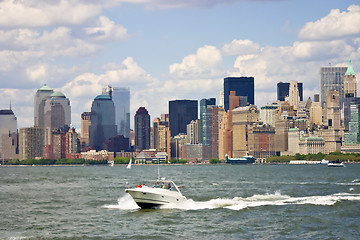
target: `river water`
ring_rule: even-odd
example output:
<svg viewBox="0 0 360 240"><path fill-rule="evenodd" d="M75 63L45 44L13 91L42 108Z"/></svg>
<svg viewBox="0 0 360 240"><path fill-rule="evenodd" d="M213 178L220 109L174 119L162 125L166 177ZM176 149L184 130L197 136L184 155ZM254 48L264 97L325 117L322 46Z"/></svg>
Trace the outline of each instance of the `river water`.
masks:
<svg viewBox="0 0 360 240"><path fill-rule="evenodd" d="M132 166L131 170L123 166L91 166L47 167L43 166L29 167L0 167L0 239L190 239L360 239L360 164L350 164L343 168L332 168L322 165L195 165L174 166L170 165L160 166L161 176L171 179L178 185L182 186L181 191L189 199L185 204L147 210L139 209L132 199L124 190L144 182L149 186L157 176L159 166Z"/></svg>

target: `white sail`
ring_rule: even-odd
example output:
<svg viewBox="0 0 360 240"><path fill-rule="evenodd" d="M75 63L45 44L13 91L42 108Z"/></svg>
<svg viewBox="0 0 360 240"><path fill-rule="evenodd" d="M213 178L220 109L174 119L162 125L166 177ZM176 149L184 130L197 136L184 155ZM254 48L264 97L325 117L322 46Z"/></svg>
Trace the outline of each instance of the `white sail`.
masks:
<svg viewBox="0 0 360 240"><path fill-rule="evenodd" d="M127 167L129 170L131 167L131 159L130 159L128 164Z"/></svg>

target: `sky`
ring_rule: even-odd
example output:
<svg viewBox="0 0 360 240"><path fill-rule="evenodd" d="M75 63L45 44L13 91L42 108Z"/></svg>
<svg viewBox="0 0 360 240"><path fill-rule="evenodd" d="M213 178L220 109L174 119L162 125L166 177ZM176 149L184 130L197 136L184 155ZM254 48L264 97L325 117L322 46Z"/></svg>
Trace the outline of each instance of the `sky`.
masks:
<svg viewBox="0 0 360 240"><path fill-rule="evenodd" d="M350 58L357 77L360 70L360 2L355 0L196 0L8 0L1 0L0 8L0 109L9 109L10 105L18 120L18 128L34 126L34 94L44 84L63 93L70 99L72 114L72 125L79 130L82 112L90 111L93 99L102 92L102 88L108 85L115 87L129 87L131 94L131 120L139 107L144 106L149 112L151 121L163 113L168 113L168 101L186 99L197 100L214 97L218 99L225 77L253 76L255 80L255 104L259 107L276 100L276 83L294 80L304 84L304 100L319 92L319 68L325 66L347 66Z"/></svg>

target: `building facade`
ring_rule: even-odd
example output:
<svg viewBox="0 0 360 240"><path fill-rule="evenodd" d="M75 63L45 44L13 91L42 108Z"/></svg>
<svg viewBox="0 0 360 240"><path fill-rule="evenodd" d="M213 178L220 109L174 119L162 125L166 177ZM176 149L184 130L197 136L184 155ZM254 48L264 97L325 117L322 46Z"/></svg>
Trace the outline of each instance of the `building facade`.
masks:
<svg viewBox="0 0 360 240"><path fill-rule="evenodd" d="M229 101L230 91L235 91L235 95L240 97L241 99L242 100L239 99L240 106L245 106L250 104L254 105L254 77L226 77L228 78L224 78L224 107L225 111L229 111Z"/></svg>
<svg viewBox="0 0 360 240"><path fill-rule="evenodd" d="M91 125L89 128L89 138L90 146L96 150L100 150L103 149L103 145L106 140L112 137L116 136L117 130L115 123L115 109L113 101L109 95L98 95L94 100L92 104L91 111Z"/></svg>
<svg viewBox="0 0 360 240"><path fill-rule="evenodd" d="M216 99L214 98L210 98L208 99L204 99L200 100L200 142L206 144L208 136L207 136L209 125L207 125L205 120L208 106L212 106L216 105Z"/></svg>
<svg viewBox="0 0 360 240"><path fill-rule="evenodd" d="M127 138L131 137L130 136L130 88L122 87L115 87L107 86L107 87L103 89L103 94L108 94L112 99L114 103L115 109L115 122L117 126L117 135L121 135Z"/></svg>
<svg viewBox="0 0 360 240"><path fill-rule="evenodd" d="M186 127L192 120L197 120L198 118L198 101L196 100L175 100L173 101L169 101L169 124L171 135L171 136L175 136L179 134L180 133L186 133L187 130Z"/></svg>
<svg viewBox="0 0 360 240"><path fill-rule="evenodd" d="M35 127L31 127L27 128L20 128L19 133L19 158L20 162L22 160L39 158L43 157L43 150L45 145L44 142L44 130L43 128Z"/></svg>
<svg viewBox="0 0 360 240"><path fill-rule="evenodd" d="M40 89L38 89L34 97L34 126L37 127L44 127L44 108L46 99L52 94L54 93L53 89L44 84Z"/></svg>
<svg viewBox="0 0 360 240"><path fill-rule="evenodd" d="M136 150L140 150L149 149L150 147L150 116L146 108L144 107L140 107L137 111L134 118L135 141L135 148Z"/></svg>
<svg viewBox="0 0 360 240"><path fill-rule="evenodd" d="M288 95L289 96L290 83L280 82L278 83L277 84L277 100L281 101L285 101L285 99ZM298 82L297 85L299 97L300 101L303 101L303 83Z"/></svg>
<svg viewBox="0 0 360 240"><path fill-rule="evenodd" d="M43 127L48 128L50 128L50 130L61 128L70 127L71 123L71 109L70 102L68 98L66 98L64 94L60 92L54 92L43 100L44 102L43 112L44 114L43 119L44 117L44 123Z"/></svg>
<svg viewBox="0 0 360 240"><path fill-rule="evenodd" d="M319 78L320 100L322 107L325 107L326 102L326 98L327 92L331 90L335 90L339 92L340 100L340 106L342 106L344 97L344 77L347 70L347 67L321 67L319 71Z"/></svg>

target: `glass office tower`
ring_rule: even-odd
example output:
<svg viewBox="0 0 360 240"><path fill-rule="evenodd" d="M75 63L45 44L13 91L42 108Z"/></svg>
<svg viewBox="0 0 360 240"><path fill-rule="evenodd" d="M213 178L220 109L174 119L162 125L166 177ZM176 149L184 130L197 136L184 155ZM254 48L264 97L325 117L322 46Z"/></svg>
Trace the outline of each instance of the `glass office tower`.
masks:
<svg viewBox="0 0 360 240"><path fill-rule="evenodd" d="M320 100L322 107L325 107L326 99L326 95L329 90L334 90L339 91L340 101L340 108L344 107L343 106L344 96L344 77L347 70L347 67L321 67L319 71L319 76L320 84L319 82L320 94Z"/></svg>
<svg viewBox="0 0 360 240"><path fill-rule="evenodd" d="M226 77L228 78L224 78L224 107L225 111L229 111L229 99L230 91L235 91L236 93L235 95L240 97L240 106L245 106L249 104L254 104L254 77Z"/></svg>

